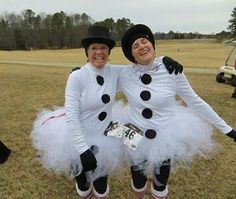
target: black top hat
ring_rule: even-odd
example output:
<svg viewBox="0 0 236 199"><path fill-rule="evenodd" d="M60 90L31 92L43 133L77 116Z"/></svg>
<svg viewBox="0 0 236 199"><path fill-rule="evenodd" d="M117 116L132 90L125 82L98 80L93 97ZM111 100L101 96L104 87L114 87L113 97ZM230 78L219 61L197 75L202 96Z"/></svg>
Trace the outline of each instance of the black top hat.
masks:
<svg viewBox="0 0 236 199"><path fill-rule="evenodd" d="M135 63L135 60L132 54L132 45L135 40L139 38L146 38L152 43L154 50L155 48L155 41L154 36L151 30L145 25L141 24L138 24L131 27L127 30L126 31L123 36L121 40L122 45L122 49L127 59L128 59L132 62Z"/></svg>
<svg viewBox="0 0 236 199"><path fill-rule="evenodd" d="M107 44L110 50L115 46L115 42L114 40L110 38L110 33L108 29L106 27L102 26L92 26L88 29L87 36L81 40L81 45L86 49L88 48L91 43L102 43Z"/></svg>

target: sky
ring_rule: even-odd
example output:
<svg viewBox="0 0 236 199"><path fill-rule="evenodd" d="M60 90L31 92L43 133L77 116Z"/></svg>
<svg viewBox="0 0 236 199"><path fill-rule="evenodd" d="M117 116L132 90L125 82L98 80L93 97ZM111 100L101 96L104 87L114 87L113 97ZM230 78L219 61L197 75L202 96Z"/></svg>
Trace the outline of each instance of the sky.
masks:
<svg viewBox="0 0 236 199"><path fill-rule="evenodd" d="M0 14L4 14L5 11L9 13L14 12L19 14L22 11L26 9L32 9L37 15L43 12L47 14L54 14L52 13L63 11L68 14L72 14L76 13L80 14L85 13L96 21L101 21L107 18L112 18L116 21L117 19L126 18L130 19L131 22L135 24L141 23L150 27L153 32L164 32L166 33L170 31L179 32L196 32L206 34L218 33L224 30L229 32L228 27L232 12L236 5L236 0L0 0Z"/></svg>

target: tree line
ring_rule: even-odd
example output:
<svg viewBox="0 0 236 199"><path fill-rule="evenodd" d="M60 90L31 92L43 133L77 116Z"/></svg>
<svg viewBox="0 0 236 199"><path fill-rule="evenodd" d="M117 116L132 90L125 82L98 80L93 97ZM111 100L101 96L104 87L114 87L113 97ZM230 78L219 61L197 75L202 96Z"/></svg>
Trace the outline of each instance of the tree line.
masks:
<svg viewBox="0 0 236 199"><path fill-rule="evenodd" d="M114 21L114 18L108 18L102 21L97 22L85 13L79 14L78 13L69 15L62 11L51 14L47 14L43 13L37 14L30 9L26 9L19 14L6 12L0 16L0 50L23 50L46 49L56 49L77 48L81 47L80 41L86 34L88 28L92 25L105 25L111 32L112 36L116 41L119 46L121 37L126 29L133 25L130 19L124 18ZM211 38L215 37L220 39L225 38L230 39L235 33L236 21L236 7L233 12L235 12L235 16L232 14L233 19L230 25L232 30L235 31L227 32L223 31L215 35L204 35L196 32L194 33L183 33L170 31L169 33L163 33L159 32L154 34L156 39L188 39Z"/></svg>
<svg viewBox="0 0 236 199"><path fill-rule="evenodd" d="M37 14L33 10L28 9L23 11L19 14L13 13L5 13L0 16L0 49L5 50L20 50L43 49L54 49L73 48L77 48L81 47L80 41L85 35L87 31L88 27L94 24L101 24L105 26L110 29L112 36L115 40L119 41L122 34L127 28L133 25L130 20L125 18L119 19L115 21L111 18L105 20L100 22L96 22L89 16L85 13L79 14L72 14L68 15L63 11L52 14L43 14L45 13Z"/></svg>

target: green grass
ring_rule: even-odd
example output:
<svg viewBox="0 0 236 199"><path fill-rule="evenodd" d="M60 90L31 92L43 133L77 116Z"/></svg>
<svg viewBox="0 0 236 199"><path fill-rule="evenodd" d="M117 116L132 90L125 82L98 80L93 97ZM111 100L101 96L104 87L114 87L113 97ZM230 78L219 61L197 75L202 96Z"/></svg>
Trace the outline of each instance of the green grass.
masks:
<svg viewBox="0 0 236 199"><path fill-rule="evenodd" d="M37 111L41 108L50 108L54 105L64 105L64 93L66 81L69 73L72 67L56 67L17 64L0 64L0 91L1 95L0 106L0 139L12 149L12 154L7 162L0 166L0 199L73 199L78 198L73 182L64 177L56 175L42 167L39 162L35 159L36 153L33 147L29 136L32 128L32 124L35 119ZM236 145L233 141L216 130L214 136L216 140L221 146L221 150L207 159L196 159L189 170L181 168L175 172L171 174L169 182L169 199L236 199L236 174L235 170L236 166ZM188 78L196 92L214 108L231 126L236 127L235 113L236 107L236 100L230 98L233 89L230 85L216 83L214 74L186 73ZM129 199L134 198L130 188L130 174L127 166L122 172L115 176L111 176L109 180L110 188L110 199ZM147 198L150 198L150 181L147 193ZM122 98L121 94L117 97Z"/></svg>

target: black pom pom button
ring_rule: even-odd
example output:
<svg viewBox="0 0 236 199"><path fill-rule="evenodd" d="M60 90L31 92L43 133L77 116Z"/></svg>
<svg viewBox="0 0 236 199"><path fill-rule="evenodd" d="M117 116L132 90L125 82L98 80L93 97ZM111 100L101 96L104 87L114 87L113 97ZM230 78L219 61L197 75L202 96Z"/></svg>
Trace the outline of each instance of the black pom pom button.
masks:
<svg viewBox="0 0 236 199"><path fill-rule="evenodd" d="M151 83L152 79L152 77L148 74L143 74L141 78L142 83L147 85L147 84Z"/></svg>
<svg viewBox="0 0 236 199"><path fill-rule="evenodd" d="M101 76L97 76L96 79L98 84L102 86L104 83L104 78Z"/></svg>
<svg viewBox="0 0 236 199"><path fill-rule="evenodd" d="M151 93L149 91L145 90L141 92L140 95L141 99L144 101L148 101L151 97Z"/></svg>
<svg viewBox="0 0 236 199"><path fill-rule="evenodd" d="M143 117L147 119L150 119L152 117L153 113L151 109L145 108L142 112Z"/></svg>
<svg viewBox="0 0 236 199"><path fill-rule="evenodd" d="M102 94L102 100L104 104L106 104L110 102L110 96L108 94L104 94L103 96Z"/></svg>
<svg viewBox="0 0 236 199"><path fill-rule="evenodd" d="M101 112L98 117L99 120L102 121L106 118L107 114L106 112Z"/></svg>
<svg viewBox="0 0 236 199"><path fill-rule="evenodd" d="M154 139L156 136L156 131L152 129L148 129L145 133L145 137L149 139Z"/></svg>

